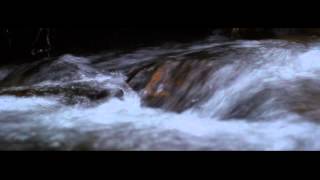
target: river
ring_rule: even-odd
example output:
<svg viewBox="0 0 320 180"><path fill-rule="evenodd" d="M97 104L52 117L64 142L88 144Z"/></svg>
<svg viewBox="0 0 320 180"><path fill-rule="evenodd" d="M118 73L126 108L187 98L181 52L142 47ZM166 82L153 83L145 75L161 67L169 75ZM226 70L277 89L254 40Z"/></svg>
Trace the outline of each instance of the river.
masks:
<svg viewBox="0 0 320 180"><path fill-rule="evenodd" d="M172 43L126 51L102 52L98 54L84 56L67 54L17 66L9 65L0 67L0 150L320 150L320 144L320 75L320 39L294 38L255 40L234 40L219 36L213 36L206 39L189 43Z"/></svg>

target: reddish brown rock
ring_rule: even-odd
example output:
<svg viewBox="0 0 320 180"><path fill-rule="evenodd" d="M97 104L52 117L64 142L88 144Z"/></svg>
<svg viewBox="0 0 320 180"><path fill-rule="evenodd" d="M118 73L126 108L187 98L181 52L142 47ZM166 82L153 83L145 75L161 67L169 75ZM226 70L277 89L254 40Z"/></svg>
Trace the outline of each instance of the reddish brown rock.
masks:
<svg viewBox="0 0 320 180"><path fill-rule="evenodd" d="M157 107L176 112L181 112L191 107L200 103L214 92L210 90L213 87L209 84L211 83L209 79L211 74L216 70L216 64L214 61L206 60L185 60L181 61L175 60L168 60L154 65L154 66L143 69L128 81L128 84L141 94L144 105L152 107ZM144 78L143 82L138 80L143 77Z"/></svg>

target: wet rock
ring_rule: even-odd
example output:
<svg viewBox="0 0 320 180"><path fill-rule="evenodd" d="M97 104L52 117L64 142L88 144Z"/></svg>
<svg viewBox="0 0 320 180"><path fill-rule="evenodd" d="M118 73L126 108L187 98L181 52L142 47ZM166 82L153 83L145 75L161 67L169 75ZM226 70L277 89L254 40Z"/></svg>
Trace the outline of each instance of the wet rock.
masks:
<svg viewBox="0 0 320 180"><path fill-rule="evenodd" d="M273 116L284 117L289 112L294 113L308 120L315 122L320 122L320 83L318 80L303 79L299 80L285 81L281 82L282 86L278 87L273 86L268 88L267 86L256 93L249 96L239 101L233 106L224 114L223 119L246 119L251 121L268 119L267 111L273 112ZM268 101L271 102L268 105Z"/></svg>
<svg viewBox="0 0 320 180"><path fill-rule="evenodd" d="M48 96L59 97L61 102L65 104L70 105L85 103L95 102L99 102L108 98L113 97L122 98L124 94L122 89L107 89L92 85L92 83L69 83L71 84L61 85L37 86L25 87L15 88L11 88L0 90L0 95L11 95L19 97L42 96Z"/></svg>
<svg viewBox="0 0 320 180"><path fill-rule="evenodd" d="M88 60L84 58L77 57L70 55L66 55L56 59L47 59L35 62L28 64L22 65L16 68L11 73L7 75L7 77L0 82L0 86L5 87L15 86L30 85L46 81L59 82L65 82L82 79L84 77L90 77L94 76L98 74L97 70L94 69L88 65Z"/></svg>
<svg viewBox="0 0 320 180"><path fill-rule="evenodd" d="M320 81L316 80L315 80L302 79L297 82L296 81L296 86L288 90L290 94L289 95L285 102L287 107L290 111L294 112L308 119L313 121L320 122L319 110L320 108Z"/></svg>
<svg viewBox="0 0 320 180"><path fill-rule="evenodd" d="M167 60L147 68L142 69L131 78L128 83L133 89L139 92L142 97L144 105L152 107L162 108L170 111L181 112L186 110L204 101L213 93L210 78L212 74L216 69L215 62L208 60Z"/></svg>
<svg viewBox="0 0 320 180"><path fill-rule="evenodd" d="M223 115L222 119L247 119L252 120L261 119L261 115L259 112L259 108L272 97L272 90L268 89L263 89L265 90L260 91L253 95L238 102L228 111Z"/></svg>
<svg viewBox="0 0 320 180"><path fill-rule="evenodd" d="M126 72L128 78L127 81L132 89L136 91L143 89L148 82L150 78L156 69L159 65L157 64L152 63L152 64L145 66L139 67L141 66L131 68L127 73Z"/></svg>
<svg viewBox="0 0 320 180"><path fill-rule="evenodd" d="M301 79L301 80L282 81L277 82L282 86L275 86L271 84L262 88L257 92L246 97L246 92L243 92L245 98L240 100L232 106L230 106L229 110L223 114L223 119L246 119L251 121L268 119L268 112L272 112L273 117L285 117L288 112L294 113L306 119L317 122L320 122L319 114L320 104L320 83L316 80Z"/></svg>

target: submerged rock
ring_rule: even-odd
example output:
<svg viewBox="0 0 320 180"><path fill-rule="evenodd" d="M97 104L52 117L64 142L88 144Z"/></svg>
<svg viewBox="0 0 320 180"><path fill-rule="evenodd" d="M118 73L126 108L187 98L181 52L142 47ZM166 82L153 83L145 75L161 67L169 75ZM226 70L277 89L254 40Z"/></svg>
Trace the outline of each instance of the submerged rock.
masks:
<svg viewBox="0 0 320 180"><path fill-rule="evenodd" d="M96 85L92 82L82 82L80 83L75 83L51 85L39 86L31 86L15 88L9 88L0 90L0 95L11 95L19 97L42 96L58 97L62 103L69 105L79 104L84 103L97 102L104 101L109 98L113 97L122 98L124 94L122 88L103 88Z"/></svg>

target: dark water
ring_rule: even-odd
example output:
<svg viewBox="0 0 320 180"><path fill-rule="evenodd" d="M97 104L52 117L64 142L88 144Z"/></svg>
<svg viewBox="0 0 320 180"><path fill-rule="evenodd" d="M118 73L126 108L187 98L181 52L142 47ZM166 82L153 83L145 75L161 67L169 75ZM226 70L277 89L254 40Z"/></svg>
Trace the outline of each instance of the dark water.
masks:
<svg viewBox="0 0 320 180"><path fill-rule="evenodd" d="M63 56L17 66L4 66L0 68L0 149L5 150L319 150L320 122L320 42L315 38L300 37L282 39L254 40L231 40L217 35L203 41L181 44L167 44L157 47L148 47L128 52L114 51L83 57L68 54Z"/></svg>

